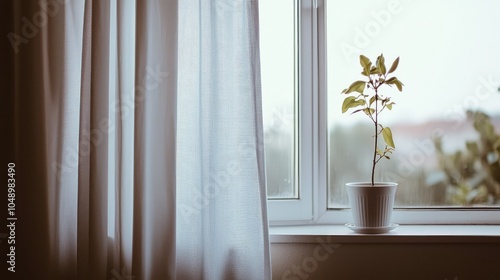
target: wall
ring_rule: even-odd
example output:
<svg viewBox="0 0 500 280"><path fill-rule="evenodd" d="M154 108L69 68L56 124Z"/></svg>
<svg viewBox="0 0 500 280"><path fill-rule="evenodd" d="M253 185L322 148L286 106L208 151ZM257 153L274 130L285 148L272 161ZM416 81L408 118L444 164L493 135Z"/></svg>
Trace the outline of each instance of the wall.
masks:
<svg viewBox="0 0 500 280"><path fill-rule="evenodd" d="M273 275L274 280L329 279L351 280L350 279L417 280L500 280L500 243L490 244L486 243L478 244L350 244L312 244L272 244L271 248Z"/></svg>

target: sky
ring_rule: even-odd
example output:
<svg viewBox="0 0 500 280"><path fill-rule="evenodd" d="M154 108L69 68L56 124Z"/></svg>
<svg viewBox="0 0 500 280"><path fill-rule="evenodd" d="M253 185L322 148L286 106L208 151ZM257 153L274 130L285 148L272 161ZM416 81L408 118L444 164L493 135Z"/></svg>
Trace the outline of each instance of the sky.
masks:
<svg viewBox="0 0 500 280"><path fill-rule="evenodd" d="M500 85L500 18L498 14L500 1L442 1L400 1L370 1L368 5L359 5L357 1L345 2L352 7L335 6L337 1L331 1L328 9L329 19L329 65L332 70L329 74L330 93L330 108L338 107L339 97L334 95L360 76L356 75L360 68L356 55L345 50L355 48L374 60L380 53L384 53L389 65L396 57L400 56L400 67L395 73L405 85L403 93L390 92L397 104L390 116L385 116L389 122L421 122L431 119L449 119L467 108L480 108L492 114L497 112L500 107L500 95L496 90ZM340 110L331 110L330 119L346 119L339 114ZM349 13L358 6L366 7L365 12Z"/></svg>
<svg viewBox="0 0 500 280"><path fill-rule="evenodd" d="M421 123L432 119L451 120L462 115L465 109L481 109L492 115L500 113L500 95L497 90L500 84L500 1L489 0L467 1L439 0L393 0L339 1L325 0L327 13L328 98L329 124L346 124L353 121L352 117L340 113L343 96L339 93L352 82L364 77L360 75L359 54L363 54L373 60L382 52L388 65L396 58L400 56L400 64L395 74L405 85L402 93L389 89L381 93L392 96L396 104L391 114L384 114L383 119L390 123L404 122ZM294 55L293 0L260 0L261 59L265 117L277 112L289 111L293 103L293 59Z"/></svg>

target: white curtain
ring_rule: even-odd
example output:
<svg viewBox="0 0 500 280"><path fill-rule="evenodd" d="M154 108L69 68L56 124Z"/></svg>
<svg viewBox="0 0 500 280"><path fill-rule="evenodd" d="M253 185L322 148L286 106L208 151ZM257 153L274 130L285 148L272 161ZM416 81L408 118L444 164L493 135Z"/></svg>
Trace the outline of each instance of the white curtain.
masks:
<svg viewBox="0 0 500 280"><path fill-rule="evenodd" d="M262 244L268 244L265 204L266 199L264 170L260 75L259 69L257 1L180 1L179 12L178 146L177 227L179 279L269 279L269 260L269 252Z"/></svg>
<svg viewBox="0 0 500 280"><path fill-rule="evenodd" d="M18 166L20 211L18 216L23 222L18 229L19 257L19 276L45 279L271 279L266 202L258 41L258 1L238 0L137 0L54 0L50 1L10 1L8 12L13 24L13 32L28 39L11 43L14 68L12 114L15 148L14 158ZM35 21L28 28L22 18Z"/></svg>

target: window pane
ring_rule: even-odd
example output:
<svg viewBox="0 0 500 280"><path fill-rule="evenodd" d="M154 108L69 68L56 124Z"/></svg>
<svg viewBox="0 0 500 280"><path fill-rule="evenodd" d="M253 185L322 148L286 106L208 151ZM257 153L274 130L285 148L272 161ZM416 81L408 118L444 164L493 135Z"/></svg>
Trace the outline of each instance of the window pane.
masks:
<svg viewBox="0 0 500 280"><path fill-rule="evenodd" d="M362 53L374 61L382 52L389 66L396 57L400 56L400 62L395 74L405 85L402 93L385 89L381 93L390 96L395 103L393 110L381 113L381 123L392 128L396 149L390 160L383 160L378 164L376 178L380 181L394 181L399 183L396 199L397 206L413 207L428 206L480 206L487 207L500 205L500 166L499 161L500 129L500 95L498 91L500 83L500 31L499 2L493 0L473 1L433 0L413 1L335 1L329 0L327 4L329 163L329 208L342 208L348 204L344 183L352 181L370 181L373 126L365 114L352 115L340 113L343 96L339 93L354 81L362 79L358 55Z"/></svg>
<svg viewBox="0 0 500 280"><path fill-rule="evenodd" d="M296 174L297 174L296 162L296 141L295 134L296 116L295 111L296 101L296 62L297 58L296 39L295 1L287 0L259 0L261 70L263 103L266 163L268 195L269 198L298 198Z"/></svg>

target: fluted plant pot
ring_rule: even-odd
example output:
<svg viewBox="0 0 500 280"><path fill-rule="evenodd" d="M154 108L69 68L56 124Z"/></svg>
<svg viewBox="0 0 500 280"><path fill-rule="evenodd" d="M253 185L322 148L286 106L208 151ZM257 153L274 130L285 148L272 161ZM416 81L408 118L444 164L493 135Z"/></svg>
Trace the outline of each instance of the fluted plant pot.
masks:
<svg viewBox="0 0 500 280"><path fill-rule="evenodd" d="M395 196L397 187L397 183L387 182L377 182L373 185L369 182L359 182L355 183L347 183L346 186L350 205L352 213L353 223L346 225L352 230L359 233L383 233L388 232L396 227L396 224L391 223L391 220Z"/></svg>

